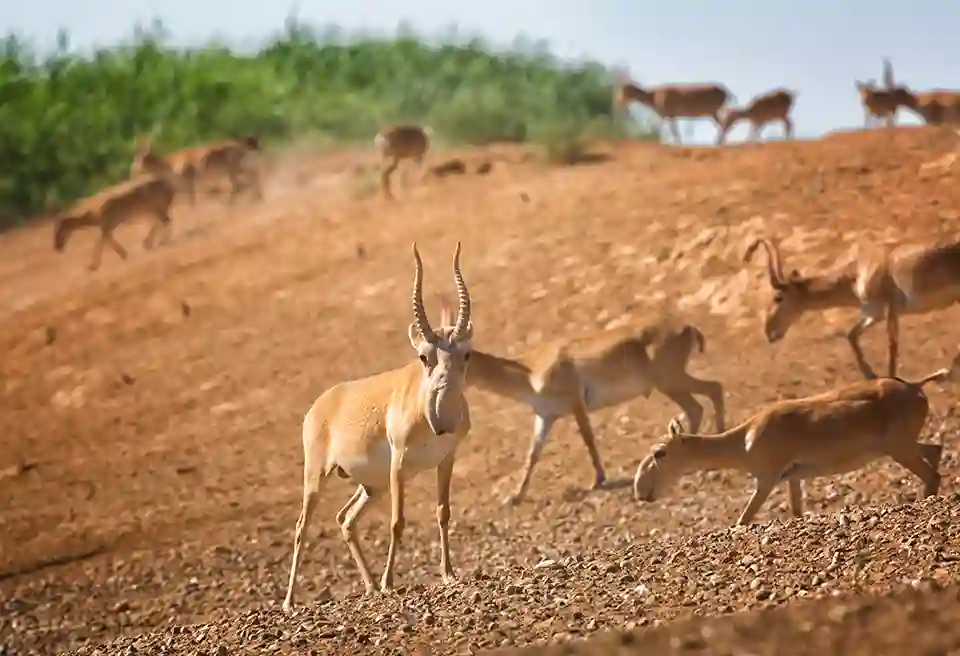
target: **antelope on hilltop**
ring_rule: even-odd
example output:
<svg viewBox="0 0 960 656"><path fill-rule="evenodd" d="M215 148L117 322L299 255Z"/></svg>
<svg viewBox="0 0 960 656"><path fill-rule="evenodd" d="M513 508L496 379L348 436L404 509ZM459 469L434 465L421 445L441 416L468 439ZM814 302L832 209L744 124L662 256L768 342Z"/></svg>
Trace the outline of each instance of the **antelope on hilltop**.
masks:
<svg viewBox="0 0 960 656"><path fill-rule="evenodd" d="M302 508L296 526L291 572L283 609L291 610L304 535L316 507L323 484L332 472L357 484L356 491L335 517L368 593L375 588L355 531L355 525L369 508L369 502L388 493L391 501L391 529L387 559L380 583L382 591L392 588L396 553L404 528L404 491L406 483L423 470L437 469L437 516L440 538L440 566L444 580L455 578L449 551L450 489L457 447L470 431L470 413L464 390L473 333L470 296L460 271L460 245L458 241L452 266L460 305L453 325L448 325L449 315L445 312L441 326L435 330L428 321L423 302L421 259L414 243L413 251L416 267L413 289L413 320L408 329L409 341L419 357L405 366L378 374L334 385L318 397L304 418L302 430L304 457Z"/></svg>
<svg viewBox="0 0 960 656"><path fill-rule="evenodd" d="M865 82L855 79L855 86L859 94L864 111L864 127L869 128L873 119L885 121L887 127L891 127L895 124L896 114L899 107L909 102L909 91L904 87L894 83L892 64L885 58L883 62L883 87L878 87L872 79Z"/></svg>
<svg viewBox="0 0 960 656"><path fill-rule="evenodd" d="M261 200L263 196L259 173L255 165L250 165L248 161L250 153L261 151L260 137L252 135L196 146L183 148L162 157L153 147L152 135L138 135L135 140L135 151L131 167L132 177L144 172L159 174L172 173L178 177L188 194L191 204L196 203L196 186L200 178L211 173L219 173L227 177L231 185L230 198L231 203L244 186L251 185L256 199Z"/></svg>
<svg viewBox="0 0 960 656"><path fill-rule="evenodd" d="M430 138L434 132L430 127L411 124L400 124L382 128L375 136L374 142L379 158L381 190L385 197L392 199L393 195L390 186L390 178L401 162L405 159L413 161L422 171L423 159L430 146Z"/></svg>
<svg viewBox="0 0 960 656"><path fill-rule="evenodd" d="M697 379L685 370L694 346L702 353L706 344L702 334L694 325L673 326L664 321L651 324L638 331L627 327L606 330L577 337L551 340L515 358L501 357L474 349L467 384L532 407L535 414L533 432L522 477L514 491L504 501L514 506L524 498L535 466L555 422L562 417L573 415L595 471L593 489L601 488L607 480L588 415L592 411L620 404L639 396L648 398L653 390L658 390L680 407L693 425L699 427L704 410L693 394L704 395L712 401L718 431L724 428L724 410L723 387L719 382ZM647 346L656 346L652 359L647 352Z"/></svg>
<svg viewBox="0 0 960 656"><path fill-rule="evenodd" d="M718 144L723 144L727 133L738 122L743 119L747 119L751 124L751 135L752 140L758 140L761 129L769 122L780 121L783 125L786 138L790 139L793 135L793 126L790 114L796 99L797 93L786 89L776 89L753 98L746 106L739 108L728 108L723 114L721 120L721 129L718 139Z"/></svg>
<svg viewBox="0 0 960 656"><path fill-rule="evenodd" d="M946 123L960 123L960 91L943 89L935 89L924 92L915 92L903 85L894 85L892 65L888 59L883 60L885 86L891 90L894 98L888 102L895 102L897 106L904 106L914 112L928 125L938 125Z"/></svg>
<svg viewBox="0 0 960 656"><path fill-rule="evenodd" d="M176 193L175 183L169 176L145 174L115 184L75 203L55 216L54 247L57 252L63 251L71 235L78 229L97 228L101 232L94 248L89 270L96 271L101 263L103 247L106 243L123 260L127 259L128 253L112 234L121 223L146 215L153 219L152 227L143 242L143 247L148 250L153 247L158 231L164 230L164 242L169 240L171 231L170 208Z"/></svg>
<svg viewBox="0 0 960 656"><path fill-rule="evenodd" d="M950 368L941 369L915 382L890 377L858 382L812 396L773 403L757 412L737 427L715 435L686 434L677 418L670 421L667 441L654 445L638 467L634 480L634 495L637 500L652 501L665 493L670 486L686 473L705 469L734 469L752 474L755 479L755 491L735 524L749 524L776 486L785 480L788 484L791 509L794 516L803 517L802 480L849 473L883 457L888 457L917 476L924 484L924 496L938 494L941 476L938 471L943 448L942 444L925 444L918 442L929 411L929 402L922 388L929 382L952 380L960 357L956 355Z"/></svg>
<svg viewBox="0 0 960 656"><path fill-rule="evenodd" d="M702 84L675 84L644 88L634 83L622 75L618 75L614 88L614 108L625 106L634 100L650 108L669 124L674 139L677 144L682 143L676 123L677 118L712 118L719 128L723 128L719 112L728 101L735 98L726 86L714 83Z"/></svg>
<svg viewBox="0 0 960 656"><path fill-rule="evenodd" d="M901 314L921 314L945 308L960 300L960 240L944 244L913 247L898 246L885 252L882 259L861 257L857 263L835 272L804 276L795 269L786 276L779 247L768 239L757 239L750 244L743 258L748 262L759 245L764 245L768 256L768 278L774 293L771 307L766 311L764 330L769 342L773 343L783 338L790 327L806 312L842 307L859 307L860 317L847 336L862 375L868 379L877 377L864 358L859 342L860 336L874 324L886 320L889 352L888 377L896 376L899 345L899 318Z"/></svg>

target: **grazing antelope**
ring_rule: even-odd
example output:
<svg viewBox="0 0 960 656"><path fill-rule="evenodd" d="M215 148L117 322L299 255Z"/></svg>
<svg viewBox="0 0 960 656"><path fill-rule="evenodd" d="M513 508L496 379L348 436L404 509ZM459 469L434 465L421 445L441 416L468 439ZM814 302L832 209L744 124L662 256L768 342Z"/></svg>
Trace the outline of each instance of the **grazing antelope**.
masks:
<svg viewBox="0 0 960 656"><path fill-rule="evenodd" d="M630 101L640 102L655 111L663 120L668 122L674 139L678 145L681 141L676 122L676 118L712 118L719 127L723 127L719 112L729 100L735 99L733 95L723 84L679 84L645 88L638 86L623 76L619 76L614 88L614 103L615 107L628 105Z"/></svg>
<svg viewBox="0 0 960 656"><path fill-rule="evenodd" d="M960 123L960 91L939 89L925 92L908 92L902 104L922 118L925 123L929 125L956 124Z"/></svg>
<svg viewBox="0 0 960 656"><path fill-rule="evenodd" d="M402 124L383 128L375 135L374 144L379 156L381 173L381 189L385 197L393 199L392 192L390 188L390 177L397 168L402 160L409 159L422 169L423 159L430 145L430 138L433 133L431 127L409 124Z"/></svg>
<svg viewBox="0 0 960 656"><path fill-rule="evenodd" d="M637 500L654 501L685 473L708 469L734 469L752 474L756 482L755 491L736 523L741 525L750 523L775 487L784 480L788 483L791 509L794 516L803 517L802 481L854 471L881 457L889 457L922 480L925 496L937 495L941 479L938 469L944 444L921 444L919 440L930 406L922 387L930 382L950 380L960 359L957 355L949 369L941 369L915 382L894 378L882 378L855 383L816 395L774 403L762 409L735 428L713 435L686 434L677 418L669 423L667 440L654 445L638 467L634 480L634 495Z"/></svg>
<svg viewBox="0 0 960 656"><path fill-rule="evenodd" d="M784 89L776 89L756 97L743 108L729 108L723 114L721 121L721 129L718 139L718 144L723 144L727 133L740 119L747 119L751 124L751 136L752 140L758 140L760 131L767 123L774 121L780 121L783 125L786 138L790 139L793 135L793 126L790 114L796 98L796 92Z"/></svg>
<svg viewBox="0 0 960 656"><path fill-rule="evenodd" d="M785 275L781 254L777 245L767 239L759 239L752 242L743 258L748 262L759 245L764 245L768 256L768 279L774 291L773 304L766 314L764 329L769 342L773 343L783 338L790 327L807 311L819 311L840 307L859 307L860 317L847 336L862 375L868 379L877 377L865 359L859 344L860 336L874 324L886 320L889 352L888 376L896 376L899 345L899 318L901 314L921 314L949 307L960 300L960 241L919 247L899 247L888 251L880 261L862 257L857 264L831 273L803 277L795 268L789 276Z"/></svg>
<svg viewBox="0 0 960 656"><path fill-rule="evenodd" d="M593 489L603 487L606 477L588 415L592 411L617 405L639 396L647 398L653 390L658 390L680 407L693 425L699 427L703 416L703 408L693 395L698 394L709 398L713 406L718 431L724 428L724 402L722 385L718 382L695 378L685 370L694 345L702 353L706 344L702 333L693 325L670 326L664 321L646 326L638 332L627 327L608 330L571 339L561 338L543 344L516 358L505 358L474 349L467 384L530 406L535 413L533 433L521 479L514 492L503 501L514 506L524 498L534 469L554 423L561 417L573 415L595 471ZM647 346L657 347L652 359L647 352Z"/></svg>
<svg viewBox="0 0 960 656"><path fill-rule="evenodd" d="M54 236L54 247L57 252L63 251L71 234L78 229L91 227L100 229L100 238L95 246L89 270L94 271L100 267L104 243L108 244L123 260L127 260L127 251L113 236L114 230L122 223L143 215L148 215L153 218L153 224L142 245L147 251L153 247L158 231L164 229L164 242L169 241L171 229L169 211L176 192L173 181L167 176L145 174L106 188L95 194L77 202L56 216Z"/></svg>
<svg viewBox="0 0 960 656"><path fill-rule="evenodd" d="M196 203L196 186L199 178L212 172L218 172L227 176L231 184L230 201L232 202L244 185L250 184L258 201L263 197L258 169L247 162L250 152L260 152L261 146L259 137L251 135L178 150L165 156L159 155L153 148L152 137L140 135L135 139L135 152L131 168L131 176L146 172L159 174L172 173L178 177L188 194L191 204Z"/></svg>
<svg viewBox="0 0 960 656"><path fill-rule="evenodd" d="M415 244L413 249L416 266L413 291L413 323L409 324L408 337L419 358L400 368L333 386L317 398L303 421L304 476L302 508L296 526L292 566L283 609L291 609L304 534L317 504L322 485L332 472L357 484L355 493L335 517L368 593L375 588L353 527L369 508L368 502L388 492L391 502L391 531L387 559L380 583L382 591L392 588L396 553L404 528L404 490L406 483L423 470L437 469L437 515L440 537L440 567L445 580L455 578L449 552L450 487L457 447L470 431L469 406L464 396L465 380L473 333L470 296L460 271L458 242L452 266L460 304L454 325L447 325L448 313L438 330L432 329L423 306L422 263Z"/></svg>

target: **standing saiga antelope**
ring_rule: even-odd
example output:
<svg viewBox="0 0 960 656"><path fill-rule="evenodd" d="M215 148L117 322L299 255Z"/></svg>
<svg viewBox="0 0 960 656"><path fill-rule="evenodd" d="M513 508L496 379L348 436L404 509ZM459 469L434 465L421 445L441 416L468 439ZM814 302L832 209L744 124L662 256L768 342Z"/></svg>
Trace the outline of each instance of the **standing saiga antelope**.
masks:
<svg viewBox="0 0 960 656"><path fill-rule="evenodd" d="M888 59L883 59L883 87L878 87L872 79L865 82L855 79L855 86L859 94L864 111L864 127L869 128L872 122L883 120L887 127L894 127L897 111L900 106L908 103L910 94L904 86L895 85L892 66Z"/></svg>
<svg viewBox="0 0 960 656"><path fill-rule="evenodd" d="M781 254L777 245L767 239L758 239L751 243L743 258L749 262L758 246L764 245L768 256L768 278L774 293L772 303L765 316L764 329L769 342L777 342L785 336L789 328L807 312L842 307L857 307L860 311L860 318L847 335L859 369L866 379L876 378L876 374L866 361L859 343L861 335L874 324L886 320L889 352L888 376L896 376L899 345L899 318L901 314L920 314L943 309L960 301L960 241L919 247L899 246L887 252L881 260L872 261L863 256L857 264L832 273L804 276L794 269L789 276L785 275Z"/></svg>
<svg viewBox="0 0 960 656"><path fill-rule="evenodd" d="M233 201L242 188L247 185L251 186L256 199L261 200L263 196L260 178L256 167L248 162L250 154L261 150L260 138L252 135L211 143L206 145L183 148L164 156L157 153L153 146L152 136L141 135L135 139L135 152L131 167L132 177L144 172L159 174L174 173L187 192L191 205L196 203L196 186L200 178L211 173L219 173L226 176L231 185L229 200Z"/></svg>
<svg viewBox="0 0 960 656"><path fill-rule="evenodd" d="M794 516L803 517L802 480L838 475L859 469L879 458L888 457L917 476L924 484L924 496L938 494L941 477L938 470L944 444L923 444L918 441L928 415L929 402L922 388L926 383L952 379L960 357L955 356L951 368L939 370L913 383L896 378L882 378L854 383L834 390L802 398L777 402L759 411L735 428L713 435L686 434L676 418L669 423L667 441L655 444L638 467L634 481L634 495L637 500L654 501L685 473L709 469L734 469L752 474L755 479L755 490L736 523L749 524L776 486L784 481L788 482L791 509Z"/></svg>
<svg viewBox="0 0 960 656"><path fill-rule="evenodd" d="M63 251L72 233L79 229L88 228L99 228L99 238L94 248L89 270L94 271L100 267L104 243L108 245L125 261L128 256L126 249L114 238L113 232L120 224L145 215L153 218L153 224L143 243L143 247L148 250L152 248L158 232L162 229L164 233L164 242L169 241L171 229L169 211L176 193L175 183L169 176L144 174L108 187L86 198L80 200L56 216L54 236L54 248L58 253Z"/></svg>
<svg viewBox="0 0 960 656"><path fill-rule="evenodd" d="M677 118L712 118L719 128L722 129L720 111L728 101L735 98L725 85L717 84L675 84L646 88L640 87L622 75L618 75L614 90L614 107L625 106L631 101L636 101L655 111L669 126L676 144L682 143L676 122Z"/></svg>
<svg viewBox="0 0 960 656"><path fill-rule="evenodd" d="M729 108L723 113L721 121L721 129L718 139L718 144L723 144L730 129L740 120L747 119L751 125L751 132L750 137L754 140L758 140L762 128L768 123L775 121L780 121L784 127L785 138L790 139L793 135L793 125L790 114L796 99L797 93L786 89L776 89L753 98L744 108Z"/></svg>
<svg viewBox="0 0 960 656"><path fill-rule="evenodd" d="M437 469L437 515L440 539L440 566L444 580L455 578L449 551L450 490L457 447L470 431L470 413L464 390L473 333L470 296L460 271L460 245L458 241L452 267L460 304L454 325L447 325L447 313L440 328L432 329L424 309L422 283L422 262L414 243L416 269L413 292L413 321L409 326L408 337L419 358L400 368L333 386L319 396L305 416L302 429L304 457L303 506L296 525L292 565L283 609L291 610L304 535L317 504L323 483L332 472L357 484L355 493L335 517L344 539L357 566L367 593L374 591L374 584L354 527L369 508L369 502L388 492L391 502L391 532L386 563L380 583L381 590L392 589L396 554L404 528L404 490L406 483L423 470Z"/></svg>
<svg viewBox="0 0 960 656"><path fill-rule="evenodd" d="M381 191L386 198L392 199L393 195L390 186L390 178L401 162L405 159L413 161L422 171L423 159L430 145L430 138L433 133L430 127L411 124L400 124L381 129L374 138L374 144L380 160L380 179Z"/></svg>
<svg viewBox="0 0 960 656"><path fill-rule="evenodd" d="M505 503L515 505L524 498L534 470L553 425L559 418L573 415L595 471L593 489L603 487L606 477L588 414L593 411L620 404L639 396L648 398L653 390L658 390L679 406L694 426L699 427L703 416L703 408L693 395L698 394L708 397L713 405L718 431L724 428L724 410L723 387L719 382L699 379L689 374L686 369L693 348L704 351L705 341L701 332L691 324L675 326L661 320L637 331L628 327L612 329L577 337L551 340L515 358L505 358L477 350L473 351L467 384L532 407L535 414L533 432L522 477L514 491L505 499ZM647 346L656 346L652 359L647 352Z"/></svg>

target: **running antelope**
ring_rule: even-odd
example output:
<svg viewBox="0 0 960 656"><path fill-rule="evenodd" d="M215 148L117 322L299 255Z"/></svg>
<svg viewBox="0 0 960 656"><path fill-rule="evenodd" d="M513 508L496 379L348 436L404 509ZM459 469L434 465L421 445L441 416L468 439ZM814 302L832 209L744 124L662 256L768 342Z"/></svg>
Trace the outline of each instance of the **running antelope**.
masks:
<svg viewBox="0 0 960 656"><path fill-rule="evenodd" d="M665 121L669 123L670 129L676 143L680 145L681 141L676 122L677 118L712 118L718 127L722 129L720 111L729 100L735 99L733 95L723 84L677 84L646 88L640 87L623 76L619 76L615 85L614 96L614 106L625 106L631 101L639 102L653 110Z"/></svg>
<svg viewBox="0 0 960 656"><path fill-rule="evenodd" d="M831 273L803 276L795 269L785 276L781 253L777 245L765 238L752 241L743 259L748 262L759 245L764 245L768 256L768 280L774 292L772 305L766 313L764 330L769 342L774 343L783 338L790 327L807 311L819 311L840 307L858 307L861 317L848 333L848 339L859 369L865 378L876 378L876 374L866 361L859 343L861 335L874 324L886 320L889 352L888 376L896 376L899 345L899 315L904 314L920 314L946 308L960 300L960 241L939 245L898 247L885 254L881 261L873 261L863 256L857 264Z"/></svg>
<svg viewBox="0 0 960 656"><path fill-rule="evenodd" d="M437 469L437 515L440 539L440 567L445 581L455 577L449 551L450 487L457 447L470 431L470 413L464 390L473 333L470 297L459 268L460 246L458 241L453 266L459 304L455 324L448 325L446 312L441 327L433 330L423 307L422 263L415 244L413 250L416 267L413 290L413 320L408 329L409 341L419 357L405 366L365 378L337 384L320 395L305 416L302 429L304 457L303 505L296 526L292 566L283 609L291 610L303 539L318 501L321 488L332 472L357 484L355 493L335 517L344 539L357 566L367 594L374 590L374 584L355 532L355 525L370 507L368 502L388 492L391 503L391 532L386 563L379 586L383 591L392 588L396 553L404 528L404 486L422 470Z"/></svg>
<svg viewBox="0 0 960 656"><path fill-rule="evenodd" d="M393 199L393 195L390 186L390 177L397 168L402 160L409 159L422 169L423 159L430 145L430 138L433 133L431 127L408 124L402 124L381 129L374 138L374 144L379 156L380 162L381 190L385 197Z"/></svg>
<svg viewBox="0 0 960 656"><path fill-rule="evenodd" d="M113 237L114 230L122 223L147 214L153 219L153 224L142 245L147 251L153 247L158 231L164 230L164 242L169 241L171 229L169 211L176 192L175 185L169 176L144 174L108 187L93 195L81 200L56 216L54 236L54 247L57 252L62 252L73 232L83 228L97 228L100 232L89 268L90 272L97 270L101 263L103 247L106 243L123 261L128 258L127 250Z"/></svg>
<svg viewBox="0 0 960 656"><path fill-rule="evenodd" d="M776 486L787 481L793 516L803 517L803 501L801 481L852 472L882 457L890 458L917 476L924 484L924 496L938 494L941 477L938 470L944 444L925 444L918 442L928 414L929 403L922 387L929 382L951 380L960 356L956 356L950 369L941 369L915 382L894 378L882 378L859 382L813 396L777 402L762 409L735 428L713 435L686 434L677 418L669 423L667 440L654 445L638 467L634 480L634 495L637 500L652 501L661 496L685 473L709 469L734 469L752 474L755 479L755 490L736 523L749 524Z"/></svg>
<svg viewBox="0 0 960 656"><path fill-rule="evenodd" d="M721 130L718 140L718 144L723 144L726 136L730 129L741 119L747 119L751 124L751 139L758 140L761 129L768 123L774 121L780 121L783 125L786 138L790 139L793 135L793 126L790 114L796 98L796 92L784 89L776 89L756 97L743 108L729 108L723 115L721 121Z"/></svg>
<svg viewBox="0 0 960 656"><path fill-rule="evenodd" d="M533 433L521 479L514 492L505 499L504 504L516 505L524 498L535 466L556 420L572 414L588 452L595 472L593 489L603 487L606 477L588 414L593 411L621 404L639 396L648 398L653 390L658 390L680 407L693 425L699 427L703 416L703 408L693 394L708 396L713 406L718 430L724 429L724 409L723 388L719 382L698 379L687 372L686 367L693 347L704 352L705 339L694 325L671 326L663 321L645 327L638 332L627 327L608 330L572 339L561 338L543 344L516 358L505 358L474 349L467 384L529 406L535 411ZM656 346L653 358L648 355L647 346Z"/></svg>
<svg viewBox="0 0 960 656"><path fill-rule="evenodd" d="M258 137L250 135L235 139L221 141L199 146L183 148L165 156L159 155L153 147L152 137L141 135L135 139L135 152L131 168L131 176L146 172L161 174L170 172L178 176L188 194L191 204L196 203L196 187L200 178L211 173L219 173L227 177L231 185L230 199L231 203L243 187L248 184L252 187L256 198L260 200L263 196L260 178L256 166L248 163L249 153L260 151L261 145Z"/></svg>

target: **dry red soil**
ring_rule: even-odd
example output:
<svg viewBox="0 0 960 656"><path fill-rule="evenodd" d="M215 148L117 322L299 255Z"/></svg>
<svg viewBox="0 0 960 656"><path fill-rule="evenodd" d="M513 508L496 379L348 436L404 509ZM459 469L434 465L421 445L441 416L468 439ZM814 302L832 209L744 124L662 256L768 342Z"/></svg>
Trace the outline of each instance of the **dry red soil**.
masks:
<svg viewBox="0 0 960 656"><path fill-rule="evenodd" d="M523 504L507 510L500 503L516 482L533 426L529 408L471 389L472 433L460 449L453 484L452 554L460 581L439 582L434 476L424 472L407 488L407 531L399 554L396 593L366 596L333 517L353 491L339 479L327 486L303 562L297 614L279 611L289 571L293 532L301 501L301 419L315 397L335 382L396 367L415 357L406 336L413 266L409 242L416 240L425 260L428 312L438 318L438 296L453 294L450 260L459 239L478 348L511 355L548 338L620 324L641 325L668 311L696 324L706 336L706 353L692 356L690 371L725 384L729 425L776 399L809 394L860 379L844 335L856 318L852 309L807 316L773 347L763 338L759 316L771 299L762 258L745 267L740 260L749 239L760 234L779 238L790 268L825 268L850 257L858 241L933 241L954 235L960 215L960 167L949 167L959 145L952 131L916 128L829 135L818 141L703 148L634 144L597 146L608 157L576 166L551 168L508 147L457 154L494 161L491 172L397 184L395 204L369 194L370 180L356 174L357 156L305 158L274 169L263 205L211 200L199 208L175 207L173 241L148 253L139 248L143 225L123 226L117 236L132 253L126 263L107 252L100 272L87 273L93 235L78 234L61 256L53 252L50 225L32 226L0 237L0 654L467 653L561 642L549 653L960 654L957 587L960 575L960 463L951 387L928 386L932 409L925 440L939 430L946 438L941 495L918 501L919 481L895 464L875 463L854 474L807 483L807 517L791 519L783 490L777 490L752 527L731 528L753 488L746 476L728 471L689 475L666 499L636 503L627 486L590 492L593 471L571 419L556 426ZM609 477L627 480L678 408L658 394L591 416ZM960 340L956 315L947 312L904 319L901 373L910 379L948 364ZM385 560L389 507L381 503L359 527L376 574ZM881 327L864 338L867 357L882 371L886 338Z"/></svg>

